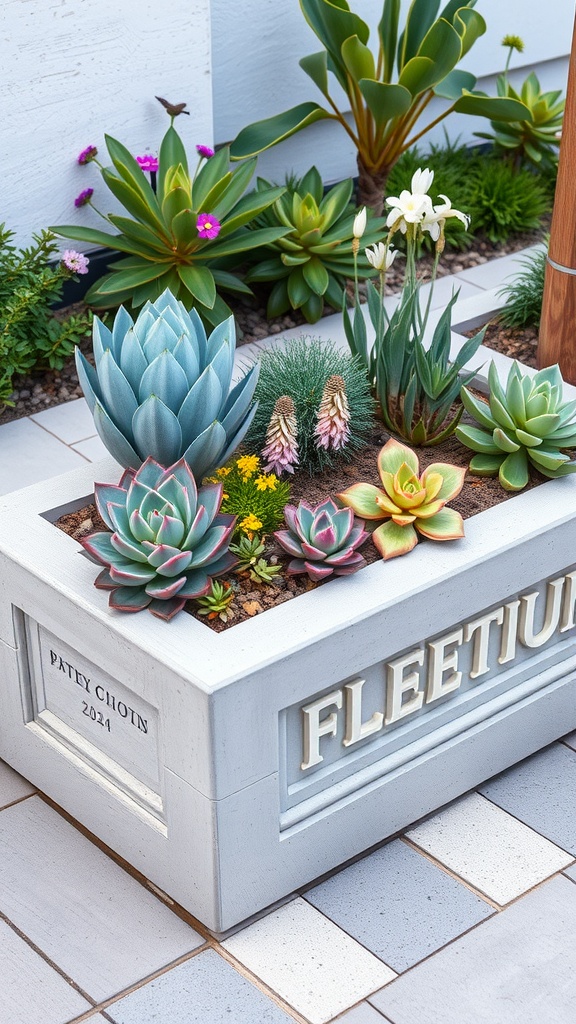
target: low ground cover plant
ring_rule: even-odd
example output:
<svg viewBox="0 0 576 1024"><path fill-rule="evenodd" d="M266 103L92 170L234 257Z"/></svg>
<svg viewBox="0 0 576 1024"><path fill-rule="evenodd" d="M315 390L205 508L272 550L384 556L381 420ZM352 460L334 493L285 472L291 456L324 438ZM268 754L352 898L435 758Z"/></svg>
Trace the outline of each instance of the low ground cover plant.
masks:
<svg viewBox="0 0 576 1024"><path fill-rule="evenodd" d="M498 320L505 326L511 328L520 328L528 326L539 326L541 317L547 259L548 237L545 241L545 246L526 256L520 262L523 268L510 284L505 284L498 294L506 299L505 304L498 314Z"/></svg>
<svg viewBox="0 0 576 1024"><path fill-rule="evenodd" d="M61 369L74 350L75 345L89 332L92 319L90 313L70 316L63 320L55 319L53 305L61 300L64 280L73 279L87 271L88 258L72 250L66 250L57 261L58 246L53 235L46 231L34 236L32 245L22 250L13 244L14 233L1 224L0 229L0 411L4 405L11 405L14 378L37 368Z"/></svg>

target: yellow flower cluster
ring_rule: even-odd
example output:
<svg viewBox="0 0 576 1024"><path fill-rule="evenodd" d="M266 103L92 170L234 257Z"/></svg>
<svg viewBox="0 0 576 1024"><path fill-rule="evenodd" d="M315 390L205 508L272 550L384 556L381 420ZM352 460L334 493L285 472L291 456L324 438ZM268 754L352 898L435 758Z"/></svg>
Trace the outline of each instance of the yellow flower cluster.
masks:
<svg viewBox="0 0 576 1024"><path fill-rule="evenodd" d="M238 528L242 530L249 535L261 529L263 524L254 514L250 513L242 521L238 523Z"/></svg>
<svg viewBox="0 0 576 1024"><path fill-rule="evenodd" d="M242 456L236 460L236 464L244 480L250 479L259 468L260 460L258 456L254 455L245 455L247 456Z"/></svg>
<svg viewBox="0 0 576 1024"><path fill-rule="evenodd" d="M260 474L255 481L256 488L260 491L264 491L268 489L275 491L278 479L275 474Z"/></svg>

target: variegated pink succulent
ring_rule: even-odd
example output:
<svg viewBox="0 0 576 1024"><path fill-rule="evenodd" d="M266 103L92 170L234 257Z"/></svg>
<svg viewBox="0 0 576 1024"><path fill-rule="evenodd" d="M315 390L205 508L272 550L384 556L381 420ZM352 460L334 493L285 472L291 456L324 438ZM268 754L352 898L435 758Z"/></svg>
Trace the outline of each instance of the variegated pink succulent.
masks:
<svg viewBox="0 0 576 1024"><path fill-rule="evenodd" d="M337 496L342 503L368 520L388 519L372 533L374 543L385 560L410 552L418 542L418 533L433 540L450 540L464 536L463 519L457 511L444 507L463 487L465 469L444 463L436 463L428 466L420 477L418 459L413 450L391 438L379 453L378 467L384 490L367 483L355 484Z"/></svg>
<svg viewBox="0 0 576 1024"><path fill-rule="evenodd" d="M109 605L118 610L132 612L147 608L156 616L168 620L183 608L188 599L200 597L210 590L212 579L233 567L239 561L228 549L236 519L234 515L218 514L222 498L222 484L209 484L198 489L193 474L183 459L166 469L149 457L136 473L132 468L125 471L118 485L95 483L95 500L100 515L112 532L95 532L80 541L90 556L106 567L95 580L95 587L111 591Z"/></svg>
<svg viewBox="0 0 576 1024"><path fill-rule="evenodd" d="M275 532L274 536L282 548L293 557L287 568L288 574L307 573L313 581L319 581L331 575L349 575L366 565L365 559L356 550L368 537L363 521L356 519L351 509L338 507L330 498L313 508L303 500L297 506L285 505L284 513L288 529Z"/></svg>

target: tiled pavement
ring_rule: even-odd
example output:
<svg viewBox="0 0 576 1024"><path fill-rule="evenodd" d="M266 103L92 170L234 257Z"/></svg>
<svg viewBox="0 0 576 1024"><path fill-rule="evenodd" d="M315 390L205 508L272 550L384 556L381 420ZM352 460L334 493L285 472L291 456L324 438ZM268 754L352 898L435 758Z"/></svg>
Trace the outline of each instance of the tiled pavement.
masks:
<svg viewBox="0 0 576 1024"><path fill-rule="evenodd" d="M346 1024L574 1024L576 1002L576 733L571 734L387 843L218 943L200 926L182 918L54 809L9 767L0 762L0 1024L252 1024L323 1024L336 1020ZM0 478L5 492L98 458L104 452L82 399L0 428ZM516 260L510 257L460 274L462 308L470 318L485 290L499 287ZM446 299L453 281L445 282L438 301ZM335 321L314 328L334 331Z"/></svg>

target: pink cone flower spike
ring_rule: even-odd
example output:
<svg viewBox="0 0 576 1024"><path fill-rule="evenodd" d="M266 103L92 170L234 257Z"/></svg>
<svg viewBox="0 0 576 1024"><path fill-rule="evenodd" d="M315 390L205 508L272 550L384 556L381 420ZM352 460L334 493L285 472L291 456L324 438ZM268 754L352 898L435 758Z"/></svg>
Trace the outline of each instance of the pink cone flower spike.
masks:
<svg viewBox="0 0 576 1024"><path fill-rule="evenodd" d="M275 403L266 435L266 444L262 451L262 458L267 463L264 467L264 473L274 472L279 476L284 472L292 473L299 460L297 438L297 425L294 402L289 396L283 395Z"/></svg>
<svg viewBox="0 0 576 1024"><path fill-rule="evenodd" d="M314 433L316 440L317 447L327 450L340 450L345 446L350 434L350 411L343 378L339 375L332 375L325 384L321 401L317 415L317 423Z"/></svg>

